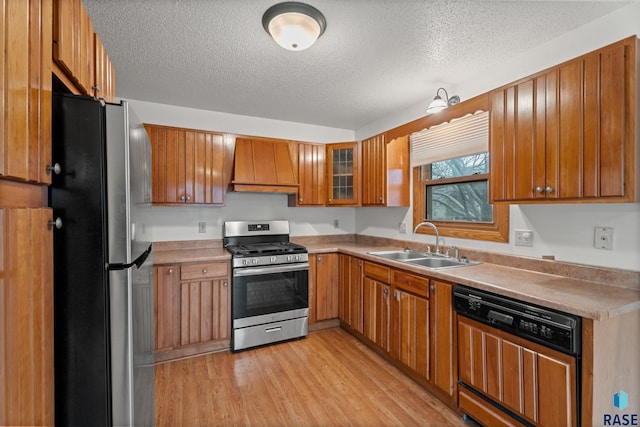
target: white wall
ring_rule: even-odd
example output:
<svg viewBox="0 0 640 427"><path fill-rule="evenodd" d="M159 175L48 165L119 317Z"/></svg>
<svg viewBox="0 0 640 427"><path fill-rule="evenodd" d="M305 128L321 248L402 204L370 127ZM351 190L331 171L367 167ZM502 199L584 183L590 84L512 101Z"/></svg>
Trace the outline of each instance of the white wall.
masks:
<svg viewBox="0 0 640 427"><path fill-rule="evenodd" d="M640 271L640 204L591 204L557 205L513 205L510 210L510 243L504 244L460 239L444 238L447 245L454 244L459 246L534 257L553 255L559 260L577 263ZM637 2L549 42L504 63L488 67L485 71L451 88L448 93L460 94L463 100L467 99L531 74L635 34L640 35L640 3ZM412 212L408 209L359 209L356 214L356 233L435 243L434 237L421 235L417 237L398 233L399 222L406 222L408 230L412 223ZM429 100L425 96L425 101L393 116L370 124L356 131L356 139L363 139L423 116ZM594 226L615 227L613 251L594 250ZM529 229L534 231L534 248L516 247L513 243L514 229Z"/></svg>
<svg viewBox="0 0 640 427"><path fill-rule="evenodd" d="M227 193L227 207L209 207L179 206L153 207L149 209L145 222L146 230L146 237L152 241L196 240L205 239L221 239L223 222L230 220L245 220L286 219L290 221L291 235L296 236L341 234L350 234L355 232L355 216L353 208L287 208L287 196L279 194L242 193ZM198 233L199 222L206 222L206 233Z"/></svg>
<svg viewBox="0 0 640 427"><path fill-rule="evenodd" d="M545 255L554 255L556 260L591 265L640 271L640 204L636 204L522 205L512 205L510 209L509 243L501 243L446 237L441 237L441 244L530 257L539 258ZM356 233L405 240L427 243L434 247L435 237L430 235L412 235L412 211L408 208L361 208L356 210ZM595 226L614 227L613 250L594 249L594 230ZM519 247L514 244L514 230L533 230L533 247ZM407 234L399 233L399 225L402 221L406 223Z"/></svg>

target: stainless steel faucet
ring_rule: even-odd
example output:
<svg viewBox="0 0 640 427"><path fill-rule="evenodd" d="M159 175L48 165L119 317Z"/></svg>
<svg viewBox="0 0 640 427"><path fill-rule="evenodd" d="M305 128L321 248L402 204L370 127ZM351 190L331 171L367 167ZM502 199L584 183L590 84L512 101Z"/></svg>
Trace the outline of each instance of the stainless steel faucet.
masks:
<svg viewBox="0 0 640 427"><path fill-rule="evenodd" d="M435 224L434 224L430 222L426 221L418 224L414 229L414 235L420 227L425 226L430 226L434 231L436 236L435 253L435 254L439 255L440 254L439 241L439 233L437 228ZM428 244L426 248L429 248Z"/></svg>

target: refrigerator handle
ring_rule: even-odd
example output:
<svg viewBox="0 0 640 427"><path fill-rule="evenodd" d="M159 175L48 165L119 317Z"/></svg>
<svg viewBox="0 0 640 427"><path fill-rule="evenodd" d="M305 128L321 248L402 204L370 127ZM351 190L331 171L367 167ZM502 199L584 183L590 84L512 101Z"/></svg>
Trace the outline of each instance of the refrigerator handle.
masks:
<svg viewBox="0 0 640 427"><path fill-rule="evenodd" d="M152 244L150 244L148 248L136 259L131 263L118 263L106 264L106 271L121 270L128 269L134 266L140 268L144 263L152 251Z"/></svg>

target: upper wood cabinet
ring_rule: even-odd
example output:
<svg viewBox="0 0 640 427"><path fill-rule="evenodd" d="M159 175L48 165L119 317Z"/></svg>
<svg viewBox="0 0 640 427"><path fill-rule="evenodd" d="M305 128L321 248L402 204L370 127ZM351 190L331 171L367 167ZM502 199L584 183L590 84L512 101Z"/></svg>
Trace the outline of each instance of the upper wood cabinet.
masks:
<svg viewBox="0 0 640 427"><path fill-rule="evenodd" d="M292 153L295 148L295 143L284 140L265 138L236 138L235 146L234 177L232 182L234 191L265 192L298 193L297 168L294 162Z"/></svg>
<svg viewBox="0 0 640 427"><path fill-rule="evenodd" d="M637 37L631 37L491 92L490 97L490 145L491 165L490 195L492 201L535 201L539 200L628 202L639 200L637 147L635 131L636 126L637 72Z"/></svg>
<svg viewBox="0 0 640 427"><path fill-rule="evenodd" d="M113 101L115 97L115 69L98 35L94 33L95 65L95 76L93 88L94 90L94 96L105 99L107 101Z"/></svg>
<svg viewBox="0 0 640 427"><path fill-rule="evenodd" d="M326 148L327 180L327 206L359 205L360 199L360 171L361 157L360 144L356 142L351 143L346 143L328 144Z"/></svg>
<svg viewBox="0 0 640 427"><path fill-rule="evenodd" d="M36 209L0 209L0 317L0 388L0 425L54 425L54 376L53 283L53 230L47 226L52 219L52 210L48 208ZM23 5L21 1L12 1L8 4Z"/></svg>
<svg viewBox="0 0 640 427"><path fill-rule="evenodd" d="M64 75L69 82L74 85L79 93L113 101L115 90L115 72L102 43L95 33L92 22L81 0L53 0L54 7L53 20L53 59Z"/></svg>
<svg viewBox="0 0 640 427"><path fill-rule="evenodd" d="M224 134L197 130L144 124L151 141L152 158L153 192L153 204L209 204L220 205L224 204L224 197L226 189L225 156Z"/></svg>
<svg viewBox="0 0 640 427"><path fill-rule="evenodd" d="M385 141L385 135L381 134L361 142L362 146L362 206L409 206L410 200L410 183L409 140L408 136L399 137L391 141Z"/></svg>
<svg viewBox="0 0 640 427"><path fill-rule="evenodd" d="M0 45L3 53L0 57L0 155L0 177L35 183L50 184L51 178L46 167L51 165L51 121L52 89L51 66L52 0L28 0L22 1L0 0L0 17L3 35L0 39Z"/></svg>
<svg viewBox="0 0 640 427"><path fill-rule="evenodd" d="M297 165L298 185L299 183L298 193L289 195L289 206L324 206L326 193L325 186L325 153L326 149L324 144L303 143L299 141L296 145L294 160Z"/></svg>

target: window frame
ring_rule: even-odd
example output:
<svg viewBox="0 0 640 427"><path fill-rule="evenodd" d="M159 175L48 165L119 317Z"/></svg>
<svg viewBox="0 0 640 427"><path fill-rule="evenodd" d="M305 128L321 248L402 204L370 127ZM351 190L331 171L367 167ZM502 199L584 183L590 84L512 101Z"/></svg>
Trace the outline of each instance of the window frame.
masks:
<svg viewBox="0 0 640 427"><path fill-rule="evenodd" d="M508 242L509 232L509 205L505 203L493 203L493 222L481 222L447 221L426 219L426 186L430 184L435 185L458 182L468 182L487 179L490 189L490 174L481 174L470 177L454 178L448 178L435 181L424 177L430 176L430 165L413 167L413 229L421 222L426 221L434 223L438 228L440 236L500 242ZM416 232L423 234L434 234L432 230L427 227L423 227Z"/></svg>

